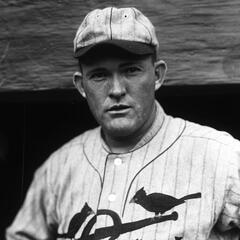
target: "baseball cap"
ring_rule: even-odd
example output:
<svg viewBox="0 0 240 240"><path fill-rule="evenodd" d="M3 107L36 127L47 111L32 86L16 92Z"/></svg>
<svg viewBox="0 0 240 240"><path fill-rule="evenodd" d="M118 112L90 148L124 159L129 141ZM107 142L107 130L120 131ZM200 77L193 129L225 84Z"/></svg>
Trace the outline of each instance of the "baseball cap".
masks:
<svg viewBox="0 0 240 240"><path fill-rule="evenodd" d="M88 52L96 47L107 44L118 47L130 53L138 55L153 54L157 55L159 45L154 27L149 19L145 16L137 9L132 7L130 8L124 8L109 7L102 9L96 9L87 14L77 31L74 41L74 57L79 58L85 56Z"/></svg>

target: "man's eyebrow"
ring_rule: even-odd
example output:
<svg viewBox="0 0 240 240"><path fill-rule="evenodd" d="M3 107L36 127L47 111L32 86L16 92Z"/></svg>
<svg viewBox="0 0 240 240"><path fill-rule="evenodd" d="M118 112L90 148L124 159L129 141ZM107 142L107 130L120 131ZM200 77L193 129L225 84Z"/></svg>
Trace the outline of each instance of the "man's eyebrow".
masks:
<svg viewBox="0 0 240 240"><path fill-rule="evenodd" d="M122 63L121 65L120 63L120 67L125 67L131 65L137 64L141 63L137 60L133 60L131 61Z"/></svg>
<svg viewBox="0 0 240 240"><path fill-rule="evenodd" d="M102 67L98 67L96 68L91 69L87 71L86 70L86 75L89 75L93 73L98 72L106 71L106 69Z"/></svg>

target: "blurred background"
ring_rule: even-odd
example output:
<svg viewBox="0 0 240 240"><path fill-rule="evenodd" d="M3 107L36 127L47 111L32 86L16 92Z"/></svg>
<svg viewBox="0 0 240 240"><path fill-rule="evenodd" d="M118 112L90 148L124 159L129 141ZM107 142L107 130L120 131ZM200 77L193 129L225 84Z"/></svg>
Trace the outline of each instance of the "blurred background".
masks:
<svg viewBox="0 0 240 240"><path fill-rule="evenodd" d="M5 228L10 224L22 203L34 172L47 158L54 151L66 142L84 131L97 125L89 111L87 104L73 87L72 80L72 73L77 70L77 62L73 57L72 42L78 26L88 11L95 8L101 8L112 5L117 6L132 6L136 7L149 17L156 27L160 45L159 56L168 63L168 71L164 85L155 95L167 113L171 115L214 127L219 130L226 131L240 139L240 118L238 105L240 98L240 2L236 0L182 0L178 1L168 0L123 0L117 1L95 0L84 1L80 0L4 0L0 0L0 187L1 191L0 204L0 238L3 239Z"/></svg>

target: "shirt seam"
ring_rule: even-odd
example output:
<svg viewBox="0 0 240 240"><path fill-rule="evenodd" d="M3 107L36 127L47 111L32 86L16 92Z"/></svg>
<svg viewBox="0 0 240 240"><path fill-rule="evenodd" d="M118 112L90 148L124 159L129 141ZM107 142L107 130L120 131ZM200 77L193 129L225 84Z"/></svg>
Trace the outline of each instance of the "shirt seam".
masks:
<svg viewBox="0 0 240 240"><path fill-rule="evenodd" d="M221 141L219 141L215 139L210 137L198 136L187 135L183 135L182 137L197 138L201 139L210 140L214 142L216 142L225 146L230 146L230 144L229 143L225 143Z"/></svg>

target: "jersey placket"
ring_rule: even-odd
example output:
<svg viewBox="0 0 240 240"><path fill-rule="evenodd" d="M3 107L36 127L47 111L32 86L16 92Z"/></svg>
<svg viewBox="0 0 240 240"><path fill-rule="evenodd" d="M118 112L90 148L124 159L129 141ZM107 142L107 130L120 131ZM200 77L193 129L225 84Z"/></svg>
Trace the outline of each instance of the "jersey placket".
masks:
<svg viewBox="0 0 240 240"><path fill-rule="evenodd" d="M109 212L114 211L121 219L121 209L123 204L126 187L124 183L127 181L128 175L128 166L131 156L130 152L129 154L109 154L106 160L105 173L104 180L102 192L99 204L99 209L107 209ZM111 226L113 222L110 216L106 214L102 216L98 216L97 221L97 228L102 227Z"/></svg>

